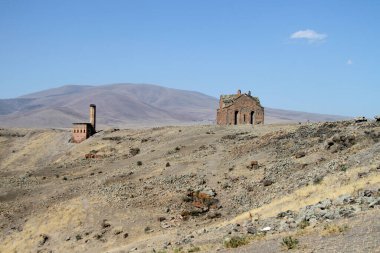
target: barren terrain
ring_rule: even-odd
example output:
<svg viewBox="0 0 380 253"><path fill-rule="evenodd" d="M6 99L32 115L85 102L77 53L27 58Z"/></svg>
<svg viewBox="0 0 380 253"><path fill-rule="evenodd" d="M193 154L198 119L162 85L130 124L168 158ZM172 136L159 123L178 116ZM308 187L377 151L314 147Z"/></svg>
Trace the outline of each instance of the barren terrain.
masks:
<svg viewBox="0 0 380 253"><path fill-rule="evenodd" d="M0 128L0 252L216 252L275 252L291 250L295 252L380 252L380 124L373 122L358 123L343 121L338 122L283 125L245 126L231 126L225 127L212 125L159 127L143 129L109 129L102 131L80 144L70 143L70 130Z"/></svg>

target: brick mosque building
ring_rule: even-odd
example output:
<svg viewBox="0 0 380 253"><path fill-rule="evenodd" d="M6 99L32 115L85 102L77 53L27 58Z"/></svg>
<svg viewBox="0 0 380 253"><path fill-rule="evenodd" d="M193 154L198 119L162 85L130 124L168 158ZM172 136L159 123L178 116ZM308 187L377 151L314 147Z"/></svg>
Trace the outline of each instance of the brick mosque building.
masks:
<svg viewBox="0 0 380 253"><path fill-rule="evenodd" d="M96 105L92 104L90 106L90 123L73 123L72 134L72 142L75 143L79 143L85 140L91 136L96 133Z"/></svg>
<svg viewBox="0 0 380 253"><path fill-rule="evenodd" d="M217 110L217 125L238 125L249 124L253 125L260 124L264 124L264 107L262 107L260 103L259 98L251 96L251 92L245 93L242 94L240 90L238 90L237 94L227 95L220 95L219 107Z"/></svg>

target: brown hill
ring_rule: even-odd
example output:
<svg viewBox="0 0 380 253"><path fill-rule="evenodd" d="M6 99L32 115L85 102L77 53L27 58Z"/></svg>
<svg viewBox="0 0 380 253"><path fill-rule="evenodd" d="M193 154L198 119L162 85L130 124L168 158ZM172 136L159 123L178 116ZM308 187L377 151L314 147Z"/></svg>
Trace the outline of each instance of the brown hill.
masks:
<svg viewBox="0 0 380 253"><path fill-rule="evenodd" d="M146 84L115 84L99 86L87 86L71 85L47 90L12 99L0 99L0 126L7 127L17 127L62 128L70 127L72 122L88 121L88 104L96 103L98 111L98 126L103 127L116 126L120 127L149 126L211 123L215 121L218 99L198 92L181 90ZM346 119L346 117L330 115L317 114L266 108L266 123L304 122L309 120L313 122L320 121L329 121Z"/></svg>

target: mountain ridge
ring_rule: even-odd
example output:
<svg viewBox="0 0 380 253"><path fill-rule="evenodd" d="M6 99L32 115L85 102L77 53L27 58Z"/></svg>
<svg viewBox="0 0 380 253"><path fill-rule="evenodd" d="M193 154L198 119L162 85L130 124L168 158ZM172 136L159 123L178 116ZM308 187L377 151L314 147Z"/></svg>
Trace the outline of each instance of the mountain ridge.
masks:
<svg viewBox="0 0 380 253"><path fill-rule="evenodd" d="M86 85L68 85L32 93L11 99L0 99L0 126L7 127L67 128L74 122L88 121L88 105L92 103L97 104L98 116L98 124L101 128L110 127L156 126L170 125L209 124L215 122L216 112L218 105L218 99L214 97L198 92L171 88L150 84L115 83L107 85L94 86ZM350 117L302 112L265 107L265 123L274 123L331 121L348 119Z"/></svg>

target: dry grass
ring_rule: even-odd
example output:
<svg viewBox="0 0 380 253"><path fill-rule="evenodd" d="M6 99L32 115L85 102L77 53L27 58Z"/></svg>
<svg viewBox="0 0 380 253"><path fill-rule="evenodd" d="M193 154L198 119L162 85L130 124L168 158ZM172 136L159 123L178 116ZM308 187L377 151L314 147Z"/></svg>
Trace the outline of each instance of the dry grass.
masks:
<svg viewBox="0 0 380 253"><path fill-rule="evenodd" d="M349 228L347 224L343 225L331 224L326 224L321 232L321 235L324 236L334 235L342 233L348 230Z"/></svg>
<svg viewBox="0 0 380 253"><path fill-rule="evenodd" d="M26 223L22 231L16 234L13 234L7 237L0 245L0 252L33 252L33 250L38 245L39 235L41 234L45 234L49 235L57 233L60 229L68 229L73 230L80 227L86 218L85 204L81 200L77 199L71 201L68 203L61 204L49 209L46 213L35 216L29 219Z"/></svg>

